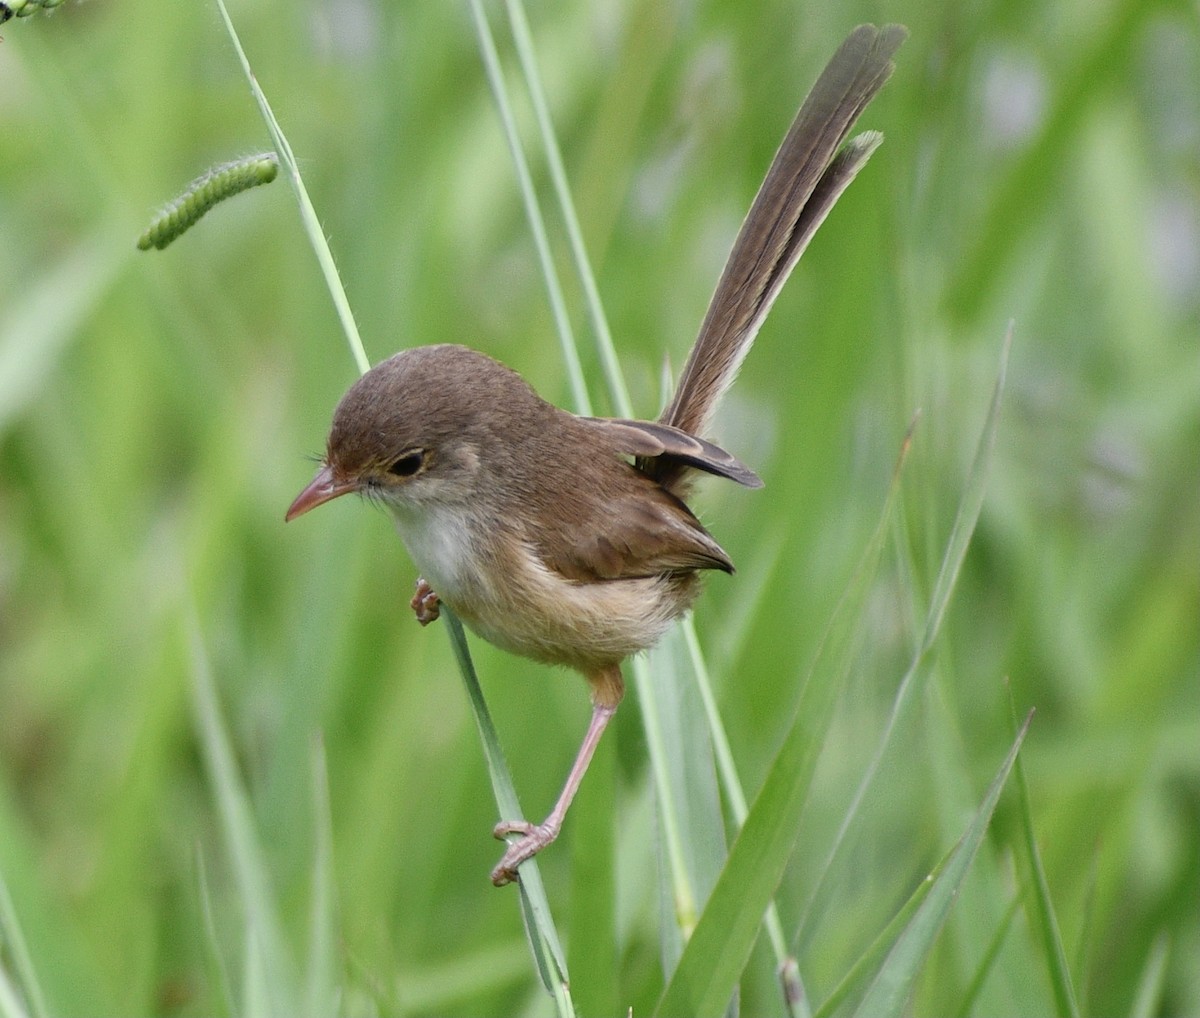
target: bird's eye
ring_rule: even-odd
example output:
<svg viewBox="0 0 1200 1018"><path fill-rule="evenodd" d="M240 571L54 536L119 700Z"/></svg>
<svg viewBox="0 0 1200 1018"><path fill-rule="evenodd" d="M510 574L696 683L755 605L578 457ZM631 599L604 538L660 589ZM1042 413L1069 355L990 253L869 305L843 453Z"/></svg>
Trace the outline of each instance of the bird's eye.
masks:
<svg viewBox="0 0 1200 1018"><path fill-rule="evenodd" d="M424 450L414 449L406 452L389 467L389 472L395 476L404 477L412 477L422 468L425 457Z"/></svg>

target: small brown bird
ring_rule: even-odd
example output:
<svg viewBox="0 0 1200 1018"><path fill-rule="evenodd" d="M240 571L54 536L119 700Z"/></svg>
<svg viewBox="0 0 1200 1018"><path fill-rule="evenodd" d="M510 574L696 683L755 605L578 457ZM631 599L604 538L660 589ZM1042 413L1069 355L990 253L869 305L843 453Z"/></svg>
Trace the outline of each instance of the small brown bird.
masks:
<svg viewBox="0 0 1200 1018"><path fill-rule="evenodd" d="M717 401L731 383L773 301L815 231L882 138L870 131L842 145L857 117L893 72L892 56L908 33L903 27L863 25L850 34L821 74L780 147L734 245L672 401L657 422L577 417L542 400L516 373L481 353L451 344L404 350L373 368L349 390L335 411L323 466L286 512L287 521L345 493L361 493L386 505L412 558L424 574L412 603L421 622L433 621L441 599L479 636L520 656L575 668L590 684L594 709L583 743L553 811L542 824L504 820L494 830L499 839L517 833L491 877L497 886L515 879L519 865L554 840L600 738L623 696L622 660L653 645L697 598L702 570L734 571L731 560L684 503L697 469L757 488L760 478L728 453L702 438Z"/></svg>

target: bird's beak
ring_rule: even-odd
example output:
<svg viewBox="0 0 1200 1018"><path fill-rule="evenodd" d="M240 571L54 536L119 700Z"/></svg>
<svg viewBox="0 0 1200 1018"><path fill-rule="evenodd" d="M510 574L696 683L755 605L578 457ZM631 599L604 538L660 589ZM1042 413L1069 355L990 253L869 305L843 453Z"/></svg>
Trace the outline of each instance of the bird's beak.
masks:
<svg viewBox="0 0 1200 1018"><path fill-rule="evenodd" d="M337 481L330 466L323 465L310 484L300 492L287 511L284 522L290 521L316 507L342 495L358 490L359 485L352 481Z"/></svg>

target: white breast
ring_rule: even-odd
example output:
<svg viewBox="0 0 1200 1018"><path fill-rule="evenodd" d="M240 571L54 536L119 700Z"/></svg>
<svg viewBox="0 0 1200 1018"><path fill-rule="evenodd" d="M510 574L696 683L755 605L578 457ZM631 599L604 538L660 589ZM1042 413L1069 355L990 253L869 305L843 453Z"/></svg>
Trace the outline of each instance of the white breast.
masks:
<svg viewBox="0 0 1200 1018"><path fill-rule="evenodd" d="M479 541L473 529L476 525L469 515L454 508L444 508L417 510L408 507L389 505L398 531L413 561L434 590L451 603L462 598L464 592L477 590L481 582L477 562Z"/></svg>

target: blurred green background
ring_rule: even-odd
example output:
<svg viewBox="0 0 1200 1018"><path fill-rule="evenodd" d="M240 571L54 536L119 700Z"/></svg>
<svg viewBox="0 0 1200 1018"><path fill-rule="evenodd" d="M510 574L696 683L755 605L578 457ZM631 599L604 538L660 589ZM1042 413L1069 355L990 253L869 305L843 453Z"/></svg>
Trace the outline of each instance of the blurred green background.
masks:
<svg viewBox="0 0 1200 1018"><path fill-rule="evenodd" d="M912 29L893 80L861 121L887 140L826 223L777 304L713 434L766 480L762 493L706 483L697 507L740 571L713 579L696 613L745 785L757 788L829 618L876 519L909 418L921 409L899 513L779 906L811 992L820 1001L954 839L1011 740L1007 697L1038 712L1023 754L1050 888L1085 1014L1129 1013L1143 991L1148 1014L1200 1014L1200 38L1193 6L1168 2L807 4L621 2L532 4L528 10L586 237L639 412L657 412L664 358L681 365L740 219L804 92L857 21L902 21ZM282 512L311 474L334 404L356 374L284 181L233 200L162 254L133 248L154 210L210 165L269 146L216 10L208 4L89 0L0 27L0 869L54 1014L211 1014L226 1011L221 961L237 983L239 907L193 725L187 617L198 619L293 949L305 943L314 826L311 761L317 732L328 756L344 1010L398 1014L548 1014L527 955L515 895L489 886L495 804L444 633L417 627L406 608L415 573L384 515L346 500L285 527ZM253 2L231 8L256 72L292 142L374 361L414 343L465 342L504 360L560 405L570 398L527 228L465 7L454 4ZM989 494L932 673L810 921L797 919L903 673L966 476L1010 319L1017 327ZM536 816L551 804L586 723L586 688L579 680L475 644L476 658L524 804ZM647 1014L660 988L651 798L634 698L616 720L619 957L614 998ZM958 904L912 1007L946 1014L987 943L997 899L1012 892L1015 821L1002 807L978 865L980 886ZM1025 917L1018 915L973 1014L1047 1013L1053 1003ZM570 923L571 821L542 866L560 921ZM768 974L743 986L746 1013L777 1013ZM585 342L585 367L604 413L599 367Z"/></svg>

